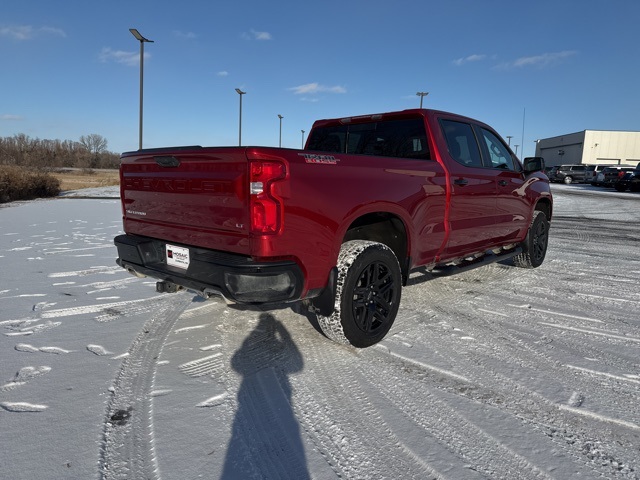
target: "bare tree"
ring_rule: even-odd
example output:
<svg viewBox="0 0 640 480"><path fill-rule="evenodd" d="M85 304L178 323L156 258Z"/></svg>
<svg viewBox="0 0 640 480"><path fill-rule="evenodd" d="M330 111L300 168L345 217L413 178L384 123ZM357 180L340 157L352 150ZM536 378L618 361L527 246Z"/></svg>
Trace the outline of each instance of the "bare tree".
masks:
<svg viewBox="0 0 640 480"><path fill-rule="evenodd" d="M88 150L95 155L106 151L107 147L107 139L102 136L98 134L90 134L81 136L79 140L80 144Z"/></svg>
<svg viewBox="0 0 640 480"><path fill-rule="evenodd" d="M33 139L24 134L17 134L11 137L0 137L0 165L15 165L40 169L45 169L70 167L89 168L117 168L119 164L119 155L106 150L107 142L105 138L96 134L81 137L81 142L62 140Z"/></svg>
<svg viewBox="0 0 640 480"><path fill-rule="evenodd" d="M100 154L106 151L107 147L107 140L102 136L98 134L90 134L81 136L79 140L80 144L85 148L92 154L89 164L89 168L97 168L100 158Z"/></svg>

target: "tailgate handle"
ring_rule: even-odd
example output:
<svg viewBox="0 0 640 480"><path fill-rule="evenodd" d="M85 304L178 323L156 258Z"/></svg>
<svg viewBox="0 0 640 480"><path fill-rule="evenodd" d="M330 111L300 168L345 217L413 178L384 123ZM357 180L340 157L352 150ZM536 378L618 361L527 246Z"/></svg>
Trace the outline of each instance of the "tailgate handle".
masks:
<svg viewBox="0 0 640 480"><path fill-rule="evenodd" d="M178 167L181 163L179 159L174 156L155 156L154 158L156 163L161 167L172 168Z"/></svg>

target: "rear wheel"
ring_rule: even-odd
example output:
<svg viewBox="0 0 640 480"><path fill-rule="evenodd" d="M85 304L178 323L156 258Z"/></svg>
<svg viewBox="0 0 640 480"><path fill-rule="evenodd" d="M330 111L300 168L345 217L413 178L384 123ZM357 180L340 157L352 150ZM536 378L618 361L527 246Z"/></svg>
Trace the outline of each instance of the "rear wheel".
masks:
<svg viewBox="0 0 640 480"><path fill-rule="evenodd" d="M359 348L365 348L382 340L392 326L398 311L401 295L401 273L398 261L393 251L384 244L369 241L355 240L346 242L342 245L338 259L338 268L337 289L333 313L328 316L317 315L319 325L327 337L338 343L352 345Z"/></svg>
<svg viewBox="0 0 640 480"><path fill-rule="evenodd" d="M521 245L523 249L522 253L514 257L514 262L516 266L524 268L536 268L542 264L546 255L549 233L549 223L544 212L537 210L535 212L526 237L524 241Z"/></svg>
<svg viewBox="0 0 640 480"><path fill-rule="evenodd" d="M573 178L570 176L566 176L563 181L564 181L565 184L571 184L573 182Z"/></svg>

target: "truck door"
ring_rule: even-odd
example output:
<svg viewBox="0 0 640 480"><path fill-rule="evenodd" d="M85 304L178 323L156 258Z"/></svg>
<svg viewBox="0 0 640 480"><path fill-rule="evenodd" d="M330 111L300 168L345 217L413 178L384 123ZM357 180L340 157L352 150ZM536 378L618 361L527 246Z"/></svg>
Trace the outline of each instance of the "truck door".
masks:
<svg viewBox="0 0 640 480"><path fill-rule="evenodd" d="M495 236L494 223L495 225L496 171L483 166L481 152L473 126L465 122L443 119L440 122L446 139L450 161L447 159L451 192L449 208L449 218L450 232L444 256L450 258L467 254L486 248ZM443 156L448 154L444 151Z"/></svg>
<svg viewBox="0 0 640 480"><path fill-rule="evenodd" d="M527 186L521 166L504 143L494 132L482 127L476 127L477 132L484 155L485 162L495 175L496 187L497 191L494 217L495 227L495 241L502 242L519 237L521 232L528 227L529 218L531 207L525 195Z"/></svg>

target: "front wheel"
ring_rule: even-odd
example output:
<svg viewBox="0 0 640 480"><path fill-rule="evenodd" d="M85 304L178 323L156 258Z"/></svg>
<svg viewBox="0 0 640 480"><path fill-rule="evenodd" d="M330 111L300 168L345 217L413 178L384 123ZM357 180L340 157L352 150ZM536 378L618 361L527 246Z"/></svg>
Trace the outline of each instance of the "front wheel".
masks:
<svg viewBox="0 0 640 480"><path fill-rule="evenodd" d="M514 257L514 262L516 266L524 268L536 268L542 264L546 255L549 235L549 223L544 212L537 210L535 212L526 237L524 241L521 245L523 249L522 253Z"/></svg>
<svg viewBox="0 0 640 480"><path fill-rule="evenodd" d="M338 259L338 269L337 288L333 313L328 316L317 315L319 325L326 336L337 343L348 344L360 348L368 347L382 340L392 326L397 314L401 297L402 279L399 263L393 251L384 244L361 240L347 241L342 245Z"/></svg>
<svg viewBox="0 0 640 480"><path fill-rule="evenodd" d="M566 184L570 184L574 181L573 180L571 176L566 176L564 179L564 183Z"/></svg>

